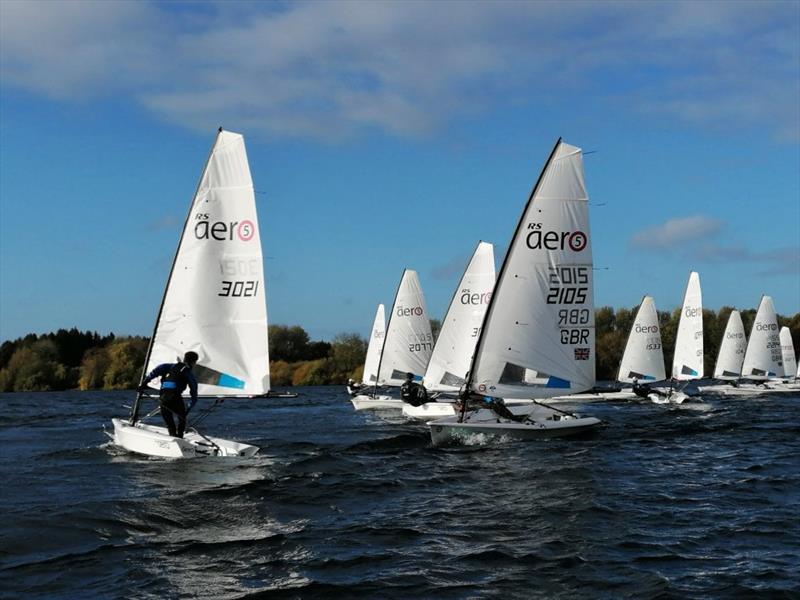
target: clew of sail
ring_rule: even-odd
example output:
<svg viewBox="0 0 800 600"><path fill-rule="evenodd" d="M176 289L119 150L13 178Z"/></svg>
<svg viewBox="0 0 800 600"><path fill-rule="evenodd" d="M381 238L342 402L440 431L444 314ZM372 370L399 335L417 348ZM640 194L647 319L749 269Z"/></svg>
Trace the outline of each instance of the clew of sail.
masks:
<svg viewBox="0 0 800 600"><path fill-rule="evenodd" d="M713 377L721 380L735 380L740 377L747 343L744 327L739 311L733 310L730 314L722 340Z"/></svg>
<svg viewBox="0 0 800 600"><path fill-rule="evenodd" d="M429 391L448 392L457 392L464 384L487 307L492 295L495 279L495 269L493 247L490 243L480 241L457 287L446 314L424 377L425 384Z"/></svg>
<svg viewBox="0 0 800 600"><path fill-rule="evenodd" d="M528 200L508 249L485 319L475 354L470 382L471 389L483 394L511 399L528 398L544 398L587 390L595 385L595 344L592 257L589 227L588 198L585 186L581 150L559 139L548 160Z"/></svg>
<svg viewBox="0 0 800 600"><path fill-rule="evenodd" d="M663 381L666 377L661 336L657 313L653 298L646 295L642 300L630 331L619 369L618 381L629 383Z"/></svg>
<svg viewBox="0 0 800 600"><path fill-rule="evenodd" d="M406 269L403 274L390 315L382 354L380 359L378 385L401 386L407 373L411 372L419 380L425 372L433 349L433 338L424 297L416 271Z"/></svg>
<svg viewBox="0 0 800 600"><path fill-rule="evenodd" d="M795 357L795 352L790 330L789 328L784 326L780 329L779 336L785 377L791 378L795 377L798 366Z"/></svg>
<svg viewBox="0 0 800 600"><path fill-rule="evenodd" d="M677 380L690 380L702 378L704 373L702 304L702 300L699 276L697 272L692 271L689 276L683 302L675 344L672 371L672 377Z"/></svg>
<svg viewBox="0 0 800 600"><path fill-rule="evenodd" d="M173 362L190 349L200 356L195 372L199 383L199 394L216 396L257 395L267 393L270 387L265 286L261 245L253 185L242 135L220 130L203 173L183 230L156 324L146 363L147 373L159 364Z"/></svg>
<svg viewBox="0 0 800 600"><path fill-rule="evenodd" d="M384 304L380 303L377 308L370 337L364 367L362 382L365 385L373 386L377 383L380 360L386 333L385 316Z"/></svg>
<svg viewBox="0 0 800 600"><path fill-rule="evenodd" d="M764 295L761 299L751 331L744 358L742 370L742 377L752 379L762 380L782 376L784 371L777 319L771 296Z"/></svg>

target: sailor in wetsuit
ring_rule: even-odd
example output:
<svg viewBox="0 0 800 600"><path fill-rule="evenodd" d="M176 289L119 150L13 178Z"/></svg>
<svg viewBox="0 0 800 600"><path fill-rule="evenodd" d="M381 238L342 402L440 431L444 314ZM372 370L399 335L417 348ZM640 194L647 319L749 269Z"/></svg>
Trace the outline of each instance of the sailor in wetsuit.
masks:
<svg viewBox="0 0 800 600"><path fill-rule="evenodd" d="M520 422L525 422L528 415L516 415L506 406L503 398L488 396L475 392L469 392L462 390L459 397L460 402L467 401L467 409L476 410L483 408L491 410L497 416L511 421ZM456 412L461 412L459 407Z"/></svg>
<svg viewBox="0 0 800 600"><path fill-rule="evenodd" d="M140 391L152 380L159 377L161 378L160 400L161 414L166 424L170 436L182 438L186 427L186 418L188 413L197 401L197 382L192 370L198 359L198 353L189 351L184 354L183 360L176 363L168 363L160 364L147 375L140 386ZM184 405L182 393L188 385L191 397L188 408ZM177 416L177 427L173 418Z"/></svg>
<svg viewBox="0 0 800 600"><path fill-rule="evenodd" d="M413 373L408 372L405 381L401 386L400 391L402 400L414 406L420 406L424 404L428 401L428 396L427 391L424 386L413 381Z"/></svg>
<svg viewBox="0 0 800 600"><path fill-rule="evenodd" d="M640 384L637 378L633 380L632 390L636 396L643 398L648 398L648 394L652 393L652 390L648 384Z"/></svg>

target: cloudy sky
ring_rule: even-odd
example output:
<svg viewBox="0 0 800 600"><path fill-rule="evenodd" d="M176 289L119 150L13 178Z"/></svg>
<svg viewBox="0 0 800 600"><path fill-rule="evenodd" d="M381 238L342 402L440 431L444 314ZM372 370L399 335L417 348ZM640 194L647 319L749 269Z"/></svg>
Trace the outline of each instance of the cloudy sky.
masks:
<svg viewBox="0 0 800 600"><path fill-rule="evenodd" d="M782 315L800 311L800 2L174 2L2 2L0 10L0 339L66 327L149 335L185 214L217 126L244 133L258 196L271 322L303 325L314 337L328 339L338 331L368 331L376 302L389 303L404 266L418 270L431 312L440 318L476 241L493 241L501 258L531 187L556 138L583 147L591 205L597 305L635 306L645 292L654 295L659 310L679 305L689 270L700 271L705 306L756 307L761 293L770 293Z"/></svg>

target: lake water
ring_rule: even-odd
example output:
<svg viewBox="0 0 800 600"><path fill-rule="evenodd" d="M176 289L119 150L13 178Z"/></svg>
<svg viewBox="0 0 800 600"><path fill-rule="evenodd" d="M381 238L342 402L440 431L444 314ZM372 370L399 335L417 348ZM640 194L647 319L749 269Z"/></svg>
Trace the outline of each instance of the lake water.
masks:
<svg viewBox="0 0 800 600"><path fill-rule="evenodd" d="M0 433L3 518L0 549L0 596L6 598L443 598L799 598L800 585L800 395L695 402L678 407L619 402L584 405L579 411L604 419L609 425L585 438L432 449L427 427L406 423L398 416L354 412L342 388L300 388L301 398L227 402L204 422L203 432L256 444L263 449L254 459L151 460L117 450L103 434L113 416L126 415L133 392L0 394Z"/></svg>

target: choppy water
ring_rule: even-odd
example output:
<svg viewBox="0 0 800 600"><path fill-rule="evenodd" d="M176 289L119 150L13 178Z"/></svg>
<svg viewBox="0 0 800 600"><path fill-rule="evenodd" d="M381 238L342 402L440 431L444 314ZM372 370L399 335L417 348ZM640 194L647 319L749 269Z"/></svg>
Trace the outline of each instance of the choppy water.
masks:
<svg viewBox="0 0 800 600"><path fill-rule="evenodd" d="M205 432L260 445L263 451L254 459L159 460L123 453L108 444L102 429L132 401L133 393L84 393L8 394L0 396L2 520L0 554L0 596L34 598L692 598L800 598L800 395L753 399L711 400L675 408L645 404L608 403L583 406L580 412L601 417L610 425L584 439L523 442L444 449L431 448L427 428L374 414L355 413L339 388L303 388L301 398L230 402L206 421Z"/></svg>

